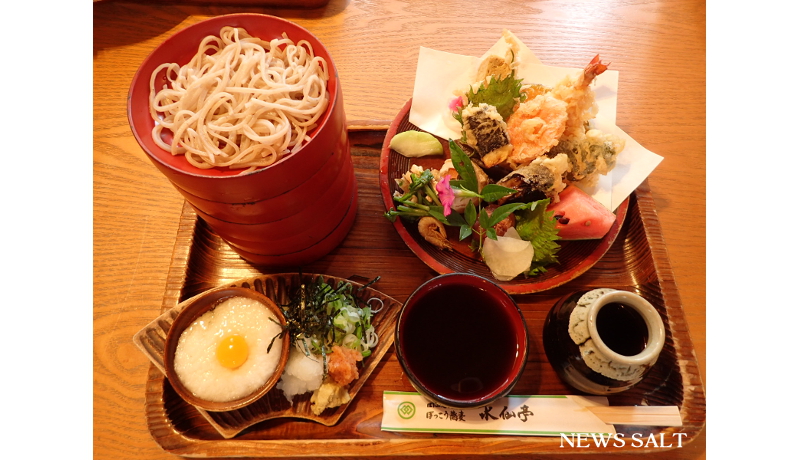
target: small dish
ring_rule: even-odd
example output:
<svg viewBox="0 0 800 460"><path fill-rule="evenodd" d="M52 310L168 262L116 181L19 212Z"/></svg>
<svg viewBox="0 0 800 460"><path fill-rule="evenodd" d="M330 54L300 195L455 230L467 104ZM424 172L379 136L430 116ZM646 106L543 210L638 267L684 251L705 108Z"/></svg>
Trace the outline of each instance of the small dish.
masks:
<svg viewBox="0 0 800 460"><path fill-rule="evenodd" d="M214 401L203 398L194 393L185 385L184 381L176 370L176 353L181 337L187 329L207 313L217 308L229 299L242 298L262 304L271 314L270 318L278 321L281 331L286 325L286 320L280 307L267 297L255 291L239 287L231 287L225 289L213 290L196 297L178 314L168 332L164 350L164 363L166 375L173 388L179 396L192 405L210 411L218 412L239 409L248 405L260 398L273 388L280 378L287 361L290 349L289 335L284 333L280 340L275 339L271 353L279 353L277 364L274 370L264 382L246 395L223 401Z"/></svg>
<svg viewBox="0 0 800 460"><path fill-rule="evenodd" d="M196 413L225 439L233 438L254 425L269 420L287 418L316 422L324 426L334 426L339 422L384 356L393 347L395 318L402 305L399 301L373 288L353 280L320 274L279 273L275 274L263 274L234 281L226 281L224 285L197 295L201 296L213 291L233 287L244 288L264 295L280 305L288 304L291 297L302 284L320 277L330 285L346 282L350 283L357 294L364 301L374 300L384 305L374 317L372 323L379 337L378 344L359 371L359 378L349 386L350 401L335 408L330 408L318 415L312 412L311 393L295 396L293 404L289 402L280 389L275 387L249 405L239 409L221 412L209 411L193 405L177 395L168 379L164 378L166 372L164 360L167 335L176 318L197 296L191 297L164 311L138 332L133 338L134 345L147 357L162 376L158 378L159 400L168 405L163 409L167 416L175 416L173 410L192 417Z"/></svg>
<svg viewBox="0 0 800 460"><path fill-rule="evenodd" d="M561 248L557 255L560 263L547 266L547 272L530 278L519 276L509 281L494 281L510 294L526 294L544 291L560 286L578 277L594 266L607 252L621 231L629 206L630 198L626 198L615 211L616 220L604 238L595 240L571 241L560 241ZM472 251L467 241L458 241L457 230L450 239L454 247L454 251L443 251L437 248L420 236L414 224L398 217L392 224L403 241L419 259L439 274L459 272L476 274L493 280L491 272L479 256ZM379 178L382 198L387 211L394 206L393 195L396 188L395 179L399 178L415 164L425 168L440 168L442 164L450 155L446 140L442 140L445 156L434 156L415 158L407 158L390 148L389 144L394 134L420 129L409 122L409 114L412 102L410 99L401 110L388 129L381 152Z"/></svg>
<svg viewBox="0 0 800 460"><path fill-rule="evenodd" d="M395 331L395 349L402 368L414 388L428 399L447 407L466 408L483 406L501 397L508 395L523 373L526 364L529 339L525 319L514 299L498 285L488 279L472 274L455 273L438 276L425 282L407 299L399 315Z"/></svg>

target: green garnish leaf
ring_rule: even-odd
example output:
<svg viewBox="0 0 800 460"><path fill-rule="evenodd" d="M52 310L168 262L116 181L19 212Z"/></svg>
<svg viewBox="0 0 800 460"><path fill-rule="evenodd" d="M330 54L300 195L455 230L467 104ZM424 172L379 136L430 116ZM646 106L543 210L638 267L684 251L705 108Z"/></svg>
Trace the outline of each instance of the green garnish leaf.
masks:
<svg viewBox="0 0 800 460"><path fill-rule="evenodd" d="M464 216L464 224L461 225L459 237L460 240L464 240L472 234L474 230L473 227L477 219L477 212L476 207L473 201L469 201L465 207Z"/></svg>
<svg viewBox="0 0 800 460"><path fill-rule="evenodd" d="M462 225L461 227L460 225L459 236L459 240L463 240L471 236L473 232L472 226L468 225Z"/></svg>
<svg viewBox="0 0 800 460"><path fill-rule="evenodd" d="M498 207L493 211L488 221L488 226L493 227L498 224L512 213L518 210L529 206L529 203L509 203Z"/></svg>
<svg viewBox="0 0 800 460"><path fill-rule="evenodd" d="M534 255L529 275L539 274L546 271L545 266L554 263L559 263L556 255L561 246L556 241L560 239L556 225L556 221L553 217L553 212L545 210L551 200L545 199L533 202L529 208L518 210L516 228L521 238L530 242L534 248Z"/></svg>
<svg viewBox="0 0 800 460"><path fill-rule="evenodd" d="M492 203L502 198L517 192L517 190L505 187L495 184L487 184L481 191L481 196L485 202Z"/></svg>
<svg viewBox="0 0 800 460"><path fill-rule="evenodd" d="M544 265L538 265L534 266L532 263L531 269L527 272L525 273L529 276L534 276L545 273L548 271Z"/></svg>
<svg viewBox="0 0 800 460"><path fill-rule="evenodd" d="M462 215L457 212L453 211L447 217L445 224L452 226L463 226L468 225L466 221Z"/></svg>
<svg viewBox="0 0 800 460"><path fill-rule="evenodd" d="M485 103L494 106L505 121L513 113L513 109L517 101L524 102L526 95L521 90L523 79L515 79L515 73L513 70L510 75L501 80L497 80L495 76L491 77L489 83L483 82L475 92L471 87L466 97L471 105L476 106L481 103ZM463 107L454 115L456 119L463 124L461 114Z"/></svg>
<svg viewBox="0 0 800 460"><path fill-rule="evenodd" d="M479 215L478 220L481 227L487 231L493 227L493 226L489 224L490 220L489 215L485 208L482 208L479 213Z"/></svg>
<svg viewBox="0 0 800 460"><path fill-rule="evenodd" d="M460 179L457 181L457 185L471 192L479 193L477 176L472 163L470 159L457 144L453 140L449 140L449 146L451 155L451 159L454 167L458 173Z"/></svg>
<svg viewBox="0 0 800 460"><path fill-rule="evenodd" d="M470 226L474 225L477 218L477 212L476 207L473 201L469 201L465 209L464 216L466 223Z"/></svg>

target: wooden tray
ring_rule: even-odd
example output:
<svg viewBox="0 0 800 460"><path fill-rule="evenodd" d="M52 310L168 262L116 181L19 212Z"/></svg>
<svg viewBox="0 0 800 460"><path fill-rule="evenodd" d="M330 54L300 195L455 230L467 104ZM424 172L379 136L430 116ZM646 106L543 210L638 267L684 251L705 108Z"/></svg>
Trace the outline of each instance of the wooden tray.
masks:
<svg viewBox="0 0 800 460"><path fill-rule="evenodd" d="M151 365L146 386L145 407L148 427L154 439L166 452L189 457L327 457L447 454L457 456L492 454L553 454L576 453L573 449L560 448L560 438L383 432L380 428L382 412L382 395L385 390L414 391L401 370L393 349L388 351L335 425L328 426L309 420L286 418L267 420L254 425L231 439L225 439L196 409L179 399L159 370ZM605 256L592 268L573 281L544 292L514 296L524 313L532 339L526 370L512 394L570 394L574 392L560 381L545 357L541 336L545 317L552 305L562 296L583 288L612 287L637 292L653 304L663 316L668 336L661 358L644 382L626 393L608 398L611 405L678 405L684 426L671 428L657 427L616 426L617 431L626 435L664 434L670 440L673 433L685 433L684 444L696 438L705 424L705 393L680 299L673 276L647 181L633 193L626 221L620 234ZM359 190L359 211L353 229L341 245L328 256L302 269L307 273L321 273L363 281L382 276L372 287L401 302L422 282L436 275L407 248L385 217L378 181L378 164L385 131L351 131L350 137ZM298 268L264 269L243 261L185 204L182 213L162 307L162 312L205 290L263 274L293 272ZM580 453L643 453L628 442L624 448L582 448Z"/></svg>

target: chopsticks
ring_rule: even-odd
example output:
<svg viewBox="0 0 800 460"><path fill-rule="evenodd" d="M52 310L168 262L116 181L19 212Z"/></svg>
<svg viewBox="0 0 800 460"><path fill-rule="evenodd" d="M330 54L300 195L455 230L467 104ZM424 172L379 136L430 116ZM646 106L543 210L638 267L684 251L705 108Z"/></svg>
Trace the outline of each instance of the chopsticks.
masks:
<svg viewBox="0 0 800 460"><path fill-rule="evenodd" d="M604 422L608 424L627 425L650 426L682 426L682 422L679 410L677 406L586 406L590 411Z"/></svg>

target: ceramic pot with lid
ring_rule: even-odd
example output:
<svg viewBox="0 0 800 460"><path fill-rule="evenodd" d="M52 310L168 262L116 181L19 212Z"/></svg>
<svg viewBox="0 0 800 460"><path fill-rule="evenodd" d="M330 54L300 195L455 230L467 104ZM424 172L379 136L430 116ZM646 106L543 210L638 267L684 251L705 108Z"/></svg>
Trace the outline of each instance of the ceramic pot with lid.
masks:
<svg viewBox="0 0 800 460"><path fill-rule="evenodd" d="M631 292L607 288L575 292L560 299L552 308L545 321L543 336L545 351L549 361L559 376L565 383L582 392L598 395L608 395L628 390L641 381L656 362L664 344L666 334L663 322L657 310L644 298Z"/></svg>

